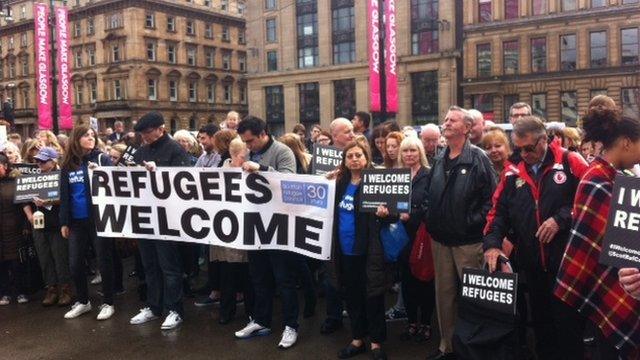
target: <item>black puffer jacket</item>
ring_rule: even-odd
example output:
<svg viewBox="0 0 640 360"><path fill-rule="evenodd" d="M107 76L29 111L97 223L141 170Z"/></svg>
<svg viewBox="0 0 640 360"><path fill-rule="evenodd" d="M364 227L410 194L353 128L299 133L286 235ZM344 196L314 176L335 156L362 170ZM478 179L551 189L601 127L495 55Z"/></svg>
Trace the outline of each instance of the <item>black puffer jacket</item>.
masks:
<svg viewBox="0 0 640 360"><path fill-rule="evenodd" d="M449 155L449 147L434 159L434 163L428 176L426 190L426 220L430 234L434 240L448 246L458 246L483 242L483 229L486 223L486 217L492 206L492 195L496 187L496 174L489 159L483 150L471 144L467 140L456 164L451 170L449 177L446 177L445 160Z"/></svg>
<svg viewBox="0 0 640 360"><path fill-rule="evenodd" d="M384 250L380 238L380 233L381 221L372 213L359 212L359 202L361 194L361 188L359 187L354 200L356 219L356 237L354 246L354 250L359 253L365 254L366 258L367 290L367 297L377 296L385 293L390 283L389 272L384 256ZM342 198L351 180L350 173L337 180L334 208L334 215L332 249L332 256L327 268L329 278L333 286L343 292L344 288L341 277L341 247L339 243L338 231L339 227L339 218L338 205Z"/></svg>

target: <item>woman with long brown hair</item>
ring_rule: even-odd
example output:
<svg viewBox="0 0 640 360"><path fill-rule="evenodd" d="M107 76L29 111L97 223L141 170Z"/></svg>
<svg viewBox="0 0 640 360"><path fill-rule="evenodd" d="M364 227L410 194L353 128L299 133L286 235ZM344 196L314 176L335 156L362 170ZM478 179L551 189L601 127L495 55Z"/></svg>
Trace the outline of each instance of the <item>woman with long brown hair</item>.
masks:
<svg viewBox="0 0 640 360"><path fill-rule="evenodd" d="M277 140L288 146L293 152L296 159L296 173L301 174L305 174L309 173L311 161L311 155L307 151L304 146L300 138L297 134L293 133L287 133L283 135Z"/></svg>
<svg viewBox="0 0 640 360"><path fill-rule="evenodd" d="M72 319L92 310L89 298L84 259L88 247L91 242L96 250L99 268L102 276L102 290L104 298L104 302L97 317L98 320L105 320L111 317L115 310L113 304L114 291L113 244L113 239L98 237L93 217L88 168L90 163L100 166L111 166L112 162L109 156L97 150L97 133L87 125L82 124L76 126L72 131L61 167L60 222L62 236L69 241L69 257L70 267L76 288L77 301L65 315L65 319Z"/></svg>

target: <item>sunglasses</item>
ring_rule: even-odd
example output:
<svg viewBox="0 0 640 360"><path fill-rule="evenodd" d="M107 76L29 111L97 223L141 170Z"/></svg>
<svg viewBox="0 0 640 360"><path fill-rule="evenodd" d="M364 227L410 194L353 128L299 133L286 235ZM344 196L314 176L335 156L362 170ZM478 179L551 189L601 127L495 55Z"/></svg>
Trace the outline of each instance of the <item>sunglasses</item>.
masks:
<svg viewBox="0 0 640 360"><path fill-rule="evenodd" d="M45 160L35 159L36 161L36 163L40 164L44 164L48 162L49 161L51 160Z"/></svg>
<svg viewBox="0 0 640 360"><path fill-rule="evenodd" d="M513 149L516 152L525 152L530 153L535 151L542 137L539 137L535 143L531 145L527 145L520 147L514 146Z"/></svg>

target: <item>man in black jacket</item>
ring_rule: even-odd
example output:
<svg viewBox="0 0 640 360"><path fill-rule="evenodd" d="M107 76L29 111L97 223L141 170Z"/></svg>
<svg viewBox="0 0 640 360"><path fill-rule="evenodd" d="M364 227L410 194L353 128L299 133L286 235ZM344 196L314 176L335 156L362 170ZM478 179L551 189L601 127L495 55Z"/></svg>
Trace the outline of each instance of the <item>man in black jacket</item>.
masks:
<svg viewBox="0 0 640 360"><path fill-rule="evenodd" d="M514 146L520 150L522 161L505 172L495 193L493 209L488 217L484 240L485 258L491 270L495 270L498 256L502 254L501 249L503 240L508 233L514 233L510 238L515 241L517 262L527 281L538 359L582 359L584 355L582 338L583 322L578 313L556 298L553 293L557 272L567 244L572 219L571 212L576 189L580 178L587 168L587 164L580 154L563 149L556 141L549 143L544 124L538 117L526 116L515 120L512 136Z"/></svg>
<svg viewBox="0 0 640 360"><path fill-rule="evenodd" d="M491 198L496 185L496 177L491 163L484 151L469 142L469 137L474 121L467 111L456 106L451 106L447 114L443 126L443 134L448 144L443 153L436 157L428 178L426 204L426 223L434 241L432 245L434 259L437 312L441 337L439 349L430 359L453 359L452 339L456 318L457 300L462 269L466 267L479 268L482 263L482 242L486 216L491 208Z"/></svg>
<svg viewBox="0 0 640 360"><path fill-rule="evenodd" d="M167 330L174 329L182 323L183 309L182 303L183 291L183 271L177 242L168 241L141 239L138 243L139 250L144 268L147 287L147 300L148 306L130 320L131 324L136 325L145 323L159 318L165 309L170 311L160 329ZM152 112L143 116L135 126L135 131L141 133L144 144L134 155L134 160L138 165L143 165L150 171L154 171L157 166L164 166L181 167L190 166L190 159L184 149L165 132L163 116L157 112Z"/></svg>

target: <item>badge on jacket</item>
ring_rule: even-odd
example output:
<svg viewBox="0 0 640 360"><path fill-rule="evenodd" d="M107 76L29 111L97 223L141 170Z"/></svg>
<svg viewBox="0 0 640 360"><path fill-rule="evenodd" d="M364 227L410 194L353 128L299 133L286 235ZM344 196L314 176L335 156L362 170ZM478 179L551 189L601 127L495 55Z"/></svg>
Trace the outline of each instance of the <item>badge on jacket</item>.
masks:
<svg viewBox="0 0 640 360"><path fill-rule="evenodd" d="M517 178L516 181L516 188L520 188L521 187L525 184L525 180L521 178Z"/></svg>
<svg viewBox="0 0 640 360"><path fill-rule="evenodd" d="M559 185L560 185L566 182L567 178L567 176L564 171L559 171L555 173L553 177L555 183Z"/></svg>

